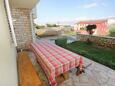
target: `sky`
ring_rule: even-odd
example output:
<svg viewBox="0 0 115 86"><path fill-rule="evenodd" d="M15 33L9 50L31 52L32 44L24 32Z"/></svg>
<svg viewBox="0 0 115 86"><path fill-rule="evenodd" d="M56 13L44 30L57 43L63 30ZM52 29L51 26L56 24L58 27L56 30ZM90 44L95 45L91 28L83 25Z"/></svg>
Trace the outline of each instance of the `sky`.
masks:
<svg viewBox="0 0 115 86"><path fill-rule="evenodd" d="M77 21L82 20L104 18L108 17L115 16L115 0L40 0L40 1L37 5L37 20L36 18L35 22L40 24L49 23L53 23L58 22L58 23L62 22L73 21Z"/></svg>

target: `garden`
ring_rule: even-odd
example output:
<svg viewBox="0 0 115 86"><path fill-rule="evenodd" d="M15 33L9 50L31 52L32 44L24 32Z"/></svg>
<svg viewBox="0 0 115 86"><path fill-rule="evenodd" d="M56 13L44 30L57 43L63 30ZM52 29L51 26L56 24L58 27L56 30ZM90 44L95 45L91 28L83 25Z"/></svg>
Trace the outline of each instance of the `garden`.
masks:
<svg viewBox="0 0 115 86"><path fill-rule="evenodd" d="M87 42L79 41L77 41L67 44L67 39L65 38L60 38L56 40L55 43L60 46L71 51L81 55L88 58L100 63L109 67L113 69L115 69L115 50L107 48L104 48L99 46L94 43L90 44L92 45L87 44Z"/></svg>
<svg viewBox="0 0 115 86"><path fill-rule="evenodd" d="M93 60L100 63L113 69L115 69L115 49L107 48L105 48L96 44L96 43L90 41L90 39L87 39L87 41L76 41L71 43L67 43L67 38L65 37L61 37L63 38L59 38L55 40L55 43L60 46L71 51L81 55L85 57ZM88 29L88 31L90 34L91 36L93 32ZM96 28L95 24L94 26L93 24L93 28Z"/></svg>

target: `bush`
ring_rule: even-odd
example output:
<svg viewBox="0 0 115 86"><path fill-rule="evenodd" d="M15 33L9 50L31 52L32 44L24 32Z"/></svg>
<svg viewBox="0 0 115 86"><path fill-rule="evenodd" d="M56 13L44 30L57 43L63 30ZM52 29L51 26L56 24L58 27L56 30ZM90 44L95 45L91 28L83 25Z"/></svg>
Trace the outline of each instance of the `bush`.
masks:
<svg viewBox="0 0 115 86"><path fill-rule="evenodd" d="M92 30L97 28L97 26L95 25L89 25L85 27L87 28L86 29L90 36L91 35L95 32Z"/></svg>
<svg viewBox="0 0 115 86"><path fill-rule="evenodd" d="M59 25L53 24L46 24L48 28L49 27L59 27Z"/></svg>
<svg viewBox="0 0 115 86"><path fill-rule="evenodd" d="M111 29L109 31L109 36L114 37L115 37L115 28Z"/></svg>
<svg viewBox="0 0 115 86"><path fill-rule="evenodd" d="M34 24L34 25L36 29L41 29L46 27L44 25L40 25Z"/></svg>
<svg viewBox="0 0 115 86"><path fill-rule="evenodd" d="M59 38L55 40L55 44L61 46L61 47L65 47L67 43L67 38Z"/></svg>
<svg viewBox="0 0 115 86"><path fill-rule="evenodd" d="M81 27L80 30L86 30L86 28L85 27Z"/></svg>

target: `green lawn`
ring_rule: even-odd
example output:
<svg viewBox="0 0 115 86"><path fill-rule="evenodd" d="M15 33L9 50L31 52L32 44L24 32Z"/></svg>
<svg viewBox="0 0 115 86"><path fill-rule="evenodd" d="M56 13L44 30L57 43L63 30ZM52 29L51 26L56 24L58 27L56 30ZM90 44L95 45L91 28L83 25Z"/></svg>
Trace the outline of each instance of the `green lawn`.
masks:
<svg viewBox="0 0 115 86"><path fill-rule="evenodd" d="M77 41L78 42L74 42L69 44L65 44L64 47L62 44L62 48L63 47L74 52L82 55L88 58L98 62L107 66L113 69L115 69L115 50L110 49L106 48L99 47L98 45L98 48L96 44L89 45L85 42ZM61 46L60 44L59 46Z"/></svg>

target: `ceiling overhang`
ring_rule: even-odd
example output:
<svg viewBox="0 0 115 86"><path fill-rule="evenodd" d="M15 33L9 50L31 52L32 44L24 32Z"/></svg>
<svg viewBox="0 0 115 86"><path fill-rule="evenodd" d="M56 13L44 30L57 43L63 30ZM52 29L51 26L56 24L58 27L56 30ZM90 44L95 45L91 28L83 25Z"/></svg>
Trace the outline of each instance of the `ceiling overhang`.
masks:
<svg viewBox="0 0 115 86"><path fill-rule="evenodd" d="M34 6L40 1L38 0L9 0L10 6L13 8L26 8L30 9L34 8Z"/></svg>

